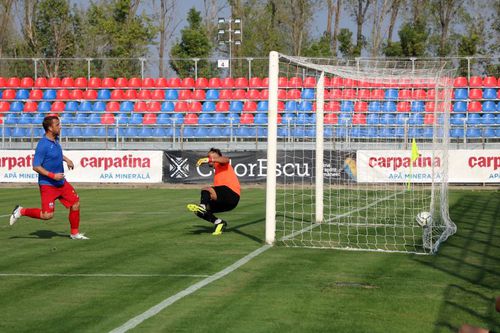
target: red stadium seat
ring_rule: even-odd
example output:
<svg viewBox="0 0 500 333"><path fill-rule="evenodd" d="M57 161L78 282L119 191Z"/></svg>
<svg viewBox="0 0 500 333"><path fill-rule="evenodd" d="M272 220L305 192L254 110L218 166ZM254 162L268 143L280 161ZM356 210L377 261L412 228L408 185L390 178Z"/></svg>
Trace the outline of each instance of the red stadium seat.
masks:
<svg viewBox="0 0 500 333"><path fill-rule="evenodd" d="M402 102L398 102L397 105L397 111L400 112L410 112L411 108L411 106L409 102L408 101L404 101Z"/></svg>
<svg viewBox="0 0 500 333"><path fill-rule="evenodd" d="M4 77L0 77L0 88L6 87L7 85L7 81Z"/></svg>
<svg viewBox="0 0 500 333"><path fill-rule="evenodd" d="M304 81L303 82L303 86L306 88L315 88L317 83L315 77L306 77Z"/></svg>
<svg viewBox="0 0 500 333"><path fill-rule="evenodd" d="M15 99L16 95L16 90L12 89L7 89L5 90L4 90L2 95L2 99L6 100Z"/></svg>
<svg viewBox="0 0 500 333"><path fill-rule="evenodd" d="M483 84L482 79L480 76L471 76L469 82L469 87L473 88L478 88L482 87Z"/></svg>
<svg viewBox="0 0 500 333"><path fill-rule="evenodd" d="M354 104L354 111L357 112L367 112L368 108L368 103L364 101L356 101Z"/></svg>
<svg viewBox="0 0 500 333"><path fill-rule="evenodd" d="M147 103L147 110L150 112L160 112L161 110L161 103L157 101L152 101Z"/></svg>
<svg viewBox="0 0 500 333"><path fill-rule="evenodd" d="M153 90L151 94L151 99L156 100L164 100L165 98L165 94L164 90L162 90L156 89L158 90Z"/></svg>
<svg viewBox="0 0 500 333"><path fill-rule="evenodd" d="M69 91L69 99L75 100L79 100L83 99L83 91L78 89L74 89Z"/></svg>
<svg viewBox="0 0 500 333"><path fill-rule="evenodd" d="M286 96L287 99L300 99L301 97L301 91L298 89L291 89L287 91Z"/></svg>
<svg viewBox="0 0 500 333"><path fill-rule="evenodd" d="M114 88L115 86L115 81L114 79L110 77L105 77L107 78L103 78L101 82L101 87L104 88Z"/></svg>
<svg viewBox="0 0 500 333"><path fill-rule="evenodd" d="M430 101L431 101L435 100L436 96L436 91L433 89L429 89L426 93L426 99Z"/></svg>
<svg viewBox="0 0 500 333"><path fill-rule="evenodd" d="M195 86L197 89L201 89L209 87L208 86L208 79L203 77L198 77L195 82Z"/></svg>
<svg viewBox="0 0 500 333"><path fill-rule="evenodd" d="M358 92L357 97L358 95L358 99L370 99L370 94L371 94L370 90L366 89L360 89Z"/></svg>
<svg viewBox="0 0 500 333"><path fill-rule="evenodd" d="M148 111L148 106L146 102L144 101L139 101L134 104L134 112L144 112Z"/></svg>
<svg viewBox="0 0 500 333"><path fill-rule="evenodd" d="M179 101L175 103L174 110L176 112L187 112L189 110L189 106L187 102L183 101Z"/></svg>
<svg viewBox="0 0 500 333"><path fill-rule="evenodd" d="M222 87L227 88L233 88L234 86L234 79L230 77L228 77L223 79L222 78L221 85Z"/></svg>
<svg viewBox="0 0 500 333"><path fill-rule="evenodd" d="M232 98L232 90L226 89L221 89L219 92L219 99L224 100L231 100Z"/></svg>
<svg viewBox="0 0 500 333"><path fill-rule="evenodd" d="M334 77L330 79L330 86L333 87L342 87L344 85L343 78L339 77Z"/></svg>
<svg viewBox="0 0 500 333"><path fill-rule="evenodd" d="M142 86L142 79L137 77L133 77L128 80L128 87L131 88L141 88Z"/></svg>
<svg viewBox="0 0 500 333"><path fill-rule="evenodd" d="M303 84L302 79L299 77L291 77L288 81L288 87L299 88L301 88Z"/></svg>
<svg viewBox="0 0 500 333"><path fill-rule="evenodd" d="M246 92L246 99L257 100L261 98L261 92L259 90L255 89L251 89Z"/></svg>
<svg viewBox="0 0 500 333"><path fill-rule="evenodd" d="M185 77L181 82L181 87L186 88L193 88L195 87L195 83L194 79L190 77Z"/></svg>
<svg viewBox="0 0 500 333"><path fill-rule="evenodd" d="M61 82L61 86L65 88L73 88L75 87L75 83L73 78L71 77L64 77Z"/></svg>
<svg viewBox="0 0 500 333"><path fill-rule="evenodd" d="M352 122L354 124L366 124L367 120L366 119L366 114L362 113L357 113L353 115Z"/></svg>
<svg viewBox="0 0 500 333"><path fill-rule="evenodd" d="M192 95L192 99L197 100L203 100L203 102L206 98L206 94L205 90L194 90L193 94Z"/></svg>
<svg viewBox="0 0 500 333"><path fill-rule="evenodd" d="M33 78L29 77L24 77L21 81L21 87L24 88L29 88L33 87L34 83L34 82Z"/></svg>
<svg viewBox="0 0 500 333"><path fill-rule="evenodd" d="M262 89L264 90L260 91L260 99L265 100L267 100L269 97L269 90L267 89ZM286 92L282 89L278 89L278 96L282 96L283 93L284 95L284 97L277 97L280 99L286 98ZM255 99L259 99L258 97ZM279 93L281 92L282 94ZM248 94L247 95L248 97Z"/></svg>
<svg viewBox="0 0 500 333"><path fill-rule="evenodd" d="M429 125L430 125L434 124L434 120L435 120L434 114L430 113L428 113L424 115L424 124Z"/></svg>
<svg viewBox="0 0 500 333"><path fill-rule="evenodd" d="M134 100L137 99L137 91L133 89L127 89L129 90L125 90L125 92L123 94L124 99L130 100Z"/></svg>
<svg viewBox="0 0 500 333"><path fill-rule="evenodd" d="M9 102L1 101L0 102L0 112L8 112L10 109L10 104Z"/></svg>
<svg viewBox="0 0 500 333"><path fill-rule="evenodd" d="M342 98L342 90L340 89L331 89L329 94L329 98L332 99L338 99Z"/></svg>
<svg viewBox="0 0 500 333"><path fill-rule="evenodd" d="M410 99L412 98L411 94L411 90L406 89L402 89L398 91L398 99Z"/></svg>
<svg viewBox="0 0 500 333"><path fill-rule="evenodd" d="M115 82L115 86L118 88L127 88L128 86L128 79L123 77L118 77L120 78L116 78Z"/></svg>
<svg viewBox="0 0 500 333"><path fill-rule="evenodd" d="M345 99L352 99L356 98L356 91L353 89L343 89L342 92L342 98Z"/></svg>
<svg viewBox="0 0 500 333"><path fill-rule="evenodd" d="M151 94L149 90L139 90L138 95L137 93L137 98L141 100L150 100L151 98Z"/></svg>
<svg viewBox="0 0 500 333"><path fill-rule="evenodd" d="M285 109L285 103L282 101L278 101L278 111L284 111Z"/></svg>
<svg viewBox="0 0 500 333"><path fill-rule="evenodd" d="M477 101L472 101L470 102L469 103L467 109L470 112L481 112L482 110L482 106L481 102Z"/></svg>
<svg viewBox="0 0 500 333"><path fill-rule="evenodd" d="M56 112L63 112L65 108L65 103L60 101L56 101L52 103L51 107L51 111Z"/></svg>
<svg viewBox="0 0 500 333"><path fill-rule="evenodd" d="M234 90L232 95L232 99L237 100L242 100L246 98L246 91L243 89L237 89L235 90Z"/></svg>
<svg viewBox="0 0 500 333"><path fill-rule="evenodd" d="M153 113L146 113L143 118L142 123L145 125L151 125L156 124L157 120L157 115Z"/></svg>
<svg viewBox="0 0 500 333"><path fill-rule="evenodd" d="M288 87L288 78L286 77L279 77L278 80L278 87L284 88Z"/></svg>
<svg viewBox="0 0 500 333"><path fill-rule="evenodd" d="M154 88L155 86L155 80L153 78L147 77L142 79L142 87L145 88Z"/></svg>
<svg viewBox="0 0 500 333"><path fill-rule="evenodd" d="M35 81L35 82L34 86L38 88L46 88L48 86L47 79L43 77L38 77Z"/></svg>
<svg viewBox="0 0 500 333"><path fill-rule="evenodd" d="M118 89L113 89L112 91L111 89L110 99L113 100L122 100L124 99L124 95L122 90Z"/></svg>
<svg viewBox="0 0 500 333"><path fill-rule="evenodd" d="M68 100L70 98L69 95L69 91L66 89L60 89L56 91L56 99L61 100Z"/></svg>
<svg viewBox="0 0 500 333"><path fill-rule="evenodd" d="M200 101L194 101L190 103L189 102L188 108L188 112L201 112L202 108L202 105Z"/></svg>
<svg viewBox="0 0 500 333"><path fill-rule="evenodd" d="M168 82L166 78L160 77L162 78L157 78L156 82L155 83L155 87L160 88L167 88L168 86Z"/></svg>
<svg viewBox="0 0 500 333"><path fill-rule="evenodd" d="M80 88L87 88L87 79L84 77L79 77L75 79L74 83L75 87Z"/></svg>
<svg viewBox="0 0 500 333"><path fill-rule="evenodd" d="M21 85L21 79L17 77L9 77L9 79L7 81L7 86L10 88L19 88Z"/></svg>
<svg viewBox="0 0 500 333"><path fill-rule="evenodd" d="M482 89L470 89L469 94L469 98L472 99L482 99L482 95L483 93Z"/></svg>
<svg viewBox="0 0 500 333"><path fill-rule="evenodd" d="M349 88L356 87L357 85L357 81L354 80L349 78L345 78L343 81L343 86L347 88Z"/></svg>
<svg viewBox="0 0 500 333"><path fill-rule="evenodd" d="M219 78L215 77L216 78L210 78L208 83L208 87L211 88L220 88L221 86L221 82Z"/></svg>
<svg viewBox="0 0 500 333"><path fill-rule="evenodd" d="M24 106L24 112L37 112L38 108L38 106L37 102L31 101L27 101Z"/></svg>
<svg viewBox="0 0 500 333"><path fill-rule="evenodd" d="M243 113L240 118L240 123L243 124L253 124L254 122L254 118L253 114L247 113Z"/></svg>
<svg viewBox="0 0 500 333"><path fill-rule="evenodd" d="M115 122L115 118L113 114L114 113L104 113L101 115L100 122L101 124L110 125L114 124ZM110 102L113 103L115 102Z"/></svg>
<svg viewBox="0 0 500 333"><path fill-rule="evenodd" d="M412 99L421 100L425 100L427 96L427 93L422 89L416 89L412 91Z"/></svg>
<svg viewBox="0 0 500 333"><path fill-rule="evenodd" d="M106 105L106 112L119 112L120 110L120 103L115 101L111 101L113 102L108 102Z"/></svg>
<svg viewBox="0 0 500 333"><path fill-rule="evenodd" d="M219 112L225 112L229 111L229 102L225 101L219 101L221 102L217 102L216 107L216 111Z"/></svg>
<svg viewBox="0 0 500 333"><path fill-rule="evenodd" d="M492 76L488 76L483 79L483 86L491 88L499 86L498 85L498 83L496 77Z"/></svg>
<svg viewBox="0 0 500 333"><path fill-rule="evenodd" d="M325 103L324 107L324 111L327 112L336 112L340 111L340 103L337 101L330 101L326 103Z"/></svg>
<svg viewBox="0 0 500 333"><path fill-rule="evenodd" d="M248 88L249 84L247 78L243 77L238 77L240 78L236 78L236 80L234 82L234 87L239 88Z"/></svg>
<svg viewBox="0 0 500 333"><path fill-rule="evenodd" d="M249 87L254 88L259 88L263 87L263 83L261 79L262 78L256 77L251 77L249 83Z"/></svg>
<svg viewBox="0 0 500 333"><path fill-rule="evenodd" d="M454 79L453 86L456 87L467 87L467 78L465 77L457 77Z"/></svg>
<svg viewBox="0 0 500 333"><path fill-rule="evenodd" d="M181 100L188 100L192 99L192 91L190 90L179 90L178 95L178 99Z"/></svg>
<svg viewBox="0 0 500 333"><path fill-rule="evenodd" d="M184 120L184 124L198 124L198 115L194 113L189 113L185 115Z"/></svg>
<svg viewBox="0 0 500 333"><path fill-rule="evenodd" d="M435 102L433 101L429 101L425 103L425 111L430 113L434 113L436 108L435 107Z"/></svg>
<svg viewBox="0 0 500 333"><path fill-rule="evenodd" d="M254 101L246 101L243 106L243 111L250 112L255 112L257 108L257 103Z"/></svg>
<svg viewBox="0 0 500 333"><path fill-rule="evenodd" d="M50 77L47 83L48 87L53 88L57 88L61 87L61 79L58 77Z"/></svg>
<svg viewBox="0 0 500 333"><path fill-rule="evenodd" d="M38 89L34 89L30 91L29 99L30 98L32 100L39 100L43 99L43 91Z"/></svg>
<svg viewBox="0 0 500 333"><path fill-rule="evenodd" d="M385 97L385 91L382 89L373 89L370 94L371 99L376 100L383 100Z"/></svg>
<svg viewBox="0 0 500 333"><path fill-rule="evenodd" d="M328 113L324 115L324 123L327 124L337 124L338 122L338 118L337 114L333 113Z"/></svg>
<svg viewBox="0 0 500 333"><path fill-rule="evenodd" d="M269 79L270 78L266 77L262 79L262 87L267 88L268 88L269 84Z"/></svg>
<svg viewBox="0 0 500 333"><path fill-rule="evenodd" d="M180 78L172 78L168 79L168 86L171 88L177 88L181 87L181 82Z"/></svg>
<svg viewBox="0 0 500 333"><path fill-rule="evenodd" d="M88 83L88 87L91 88L101 88L101 79L96 77L93 77L89 79Z"/></svg>

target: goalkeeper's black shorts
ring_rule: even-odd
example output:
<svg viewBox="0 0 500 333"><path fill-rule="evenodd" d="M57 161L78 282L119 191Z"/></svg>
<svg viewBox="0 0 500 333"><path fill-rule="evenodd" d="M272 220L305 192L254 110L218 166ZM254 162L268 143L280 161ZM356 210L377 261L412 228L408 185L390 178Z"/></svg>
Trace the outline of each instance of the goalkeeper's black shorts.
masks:
<svg viewBox="0 0 500 333"><path fill-rule="evenodd" d="M213 186L213 190L214 189L217 195L217 200L210 200L210 211L214 213L220 212L229 211L233 209L237 206L240 199L240 196L228 187L226 186Z"/></svg>

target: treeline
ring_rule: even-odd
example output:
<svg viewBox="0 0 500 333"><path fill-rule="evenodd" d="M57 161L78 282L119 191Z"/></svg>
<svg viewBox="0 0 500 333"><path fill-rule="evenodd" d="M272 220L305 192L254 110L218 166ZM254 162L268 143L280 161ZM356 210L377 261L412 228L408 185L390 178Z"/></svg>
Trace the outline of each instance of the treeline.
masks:
<svg viewBox="0 0 500 333"><path fill-rule="evenodd" d="M93 1L84 7L68 0L0 0L0 58L40 58L40 69L47 77L69 72L73 75L85 74L91 65L93 72L114 76L139 75L145 63L137 58L157 59L151 66L156 66L159 74L164 74L169 65L182 77L196 73L208 76L214 70L213 65L203 59L227 53L227 45L217 44L217 20L221 12L231 12L233 18L241 18L243 25L242 45L232 47L232 56L237 58L254 57L266 57L271 49L292 55L311 57L339 57L350 58L359 56L420 57L481 56L498 55L500 46L500 0L467 1L463 0L204 0L204 10L191 9L185 18L177 17L177 0L109 0ZM19 73L32 67L31 63L17 63L9 68ZM316 38L318 25L315 20L326 15L327 20L320 36ZM182 20L187 20L187 26L182 29L180 38L173 39L174 33ZM234 62L235 71L248 65L244 61ZM85 59L69 61L61 58L87 58L100 59L85 63ZM254 72L260 72L266 64L255 63ZM200 58L197 62L178 60L186 58ZM2 62L3 72L8 64Z"/></svg>

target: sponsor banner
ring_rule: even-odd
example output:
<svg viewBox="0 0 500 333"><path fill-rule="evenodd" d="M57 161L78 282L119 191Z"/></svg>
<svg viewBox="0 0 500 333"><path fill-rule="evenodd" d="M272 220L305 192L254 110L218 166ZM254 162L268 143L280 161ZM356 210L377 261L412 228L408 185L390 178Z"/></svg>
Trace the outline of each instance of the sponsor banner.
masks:
<svg viewBox="0 0 500 333"><path fill-rule="evenodd" d="M65 150L63 154L73 161L75 167L72 171L67 169L66 163L64 163L65 171L65 175L68 181L73 182L118 183L160 183L162 180L162 165L163 151L89 151ZM38 182L38 174L32 170L32 163L34 155L34 150L4 150L0 152L0 182Z"/></svg>
<svg viewBox="0 0 500 333"><path fill-rule="evenodd" d="M163 181L167 183L206 183L212 181L214 170L207 165L197 167L196 163L199 158L203 157L203 153L198 151L165 151ZM314 158L314 151L309 150L301 151L297 150L284 152L279 151L277 157L277 181L282 183L303 178L308 182L315 177ZM267 153L263 151L249 151L245 152L222 152L230 158L233 169L241 182L265 182L267 173ZM356 178L355 152L349 152L325 151L324 177L326 181L349 181Z"/></svg>
<svg viewBox="0 0 500 333"><path fill-rule="evenodd" d="M432 157L432 151L420 150L420 156L416 161L411 162L411 150L401 151L382 150L378 151L359 150L357 153L357 161L356 166L358 174L358 181L372 183L404 183L408 182L419 183L427 183L432 182L433 173L436 181L440 181L442 178L443 158L438 154ZM450 150L448 159L448 181L451 183L496 183L500 182L500 150Z"/></svg>

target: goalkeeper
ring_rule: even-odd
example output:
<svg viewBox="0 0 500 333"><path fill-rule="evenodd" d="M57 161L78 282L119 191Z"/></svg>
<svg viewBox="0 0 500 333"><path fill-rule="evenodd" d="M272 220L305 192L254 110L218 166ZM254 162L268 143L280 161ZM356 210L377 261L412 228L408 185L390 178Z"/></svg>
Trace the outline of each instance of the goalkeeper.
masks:
<svg viewBox="0 0 500 333"><path fill-rule="evenodd" d="M220 235L227 228L227 222L221 219L216 217L213 213L229 211L236 207L240 198L240 184L236 175L230 163L229 158L223 156L220 150L215 148L211 148L208 153L208 157L200 158L197 162L197 166L207 163L215 169L214 182L214 186L202 188L200 204L188 204L187 208L201 218L214 224L214 228L213 235Z"/></svg>

